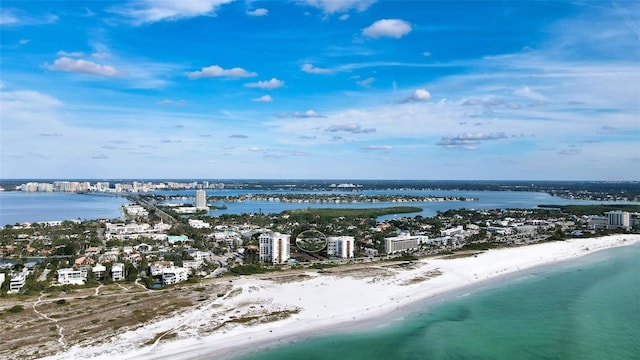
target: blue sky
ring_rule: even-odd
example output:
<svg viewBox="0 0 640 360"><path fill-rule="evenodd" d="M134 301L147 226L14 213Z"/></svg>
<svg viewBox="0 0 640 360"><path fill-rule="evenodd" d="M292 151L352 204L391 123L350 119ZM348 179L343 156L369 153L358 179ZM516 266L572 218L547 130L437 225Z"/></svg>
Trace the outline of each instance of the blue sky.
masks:
<svg viewBox="0 0 640 360"><path fill-rule="evenodd" d="M3 1L0 11L0 178L190 178L485 179L635 180L640 179L640 2L546 2L318 0L280 1L186 0L138 1L35 1Z"/></svg>

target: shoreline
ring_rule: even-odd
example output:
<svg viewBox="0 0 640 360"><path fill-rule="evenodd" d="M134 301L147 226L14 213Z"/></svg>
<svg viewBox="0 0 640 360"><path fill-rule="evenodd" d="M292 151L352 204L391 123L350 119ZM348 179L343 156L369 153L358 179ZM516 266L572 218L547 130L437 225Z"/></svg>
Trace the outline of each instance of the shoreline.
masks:
<svg viewBox="0 0 640 360"><path fill-rule="evenodd" d="M125 359L227 359L317 336L340 332L360 332L389 325L421 308L430 307L449 300L531 275L530 270L543 266L552 266L567 260L576 259L600 250L640 243L640 235L613 235L599 238L577 239L486 251L475 256L452 259L432 258L422 259L405 268L381 263L372 266L368 274L332 271L325 274L307 270L296 274L293 281L279 282L266 276L232 279L234 290L206 305L192 308L168 318L151 323L117 336L106 343L90 347L75 346L62 353L51 356L46 359L69 359L87 357L106 359L115 357ZM286 319L259 323L247 326L229 321L214 333L202 334L201 329L225 316L227 320L238 319L230 314L245 309L249 315L258 307L267 312L291 312ZM164 332L175 334L175 339L155 342L151 345L141 346L156 334Z"/></svg>

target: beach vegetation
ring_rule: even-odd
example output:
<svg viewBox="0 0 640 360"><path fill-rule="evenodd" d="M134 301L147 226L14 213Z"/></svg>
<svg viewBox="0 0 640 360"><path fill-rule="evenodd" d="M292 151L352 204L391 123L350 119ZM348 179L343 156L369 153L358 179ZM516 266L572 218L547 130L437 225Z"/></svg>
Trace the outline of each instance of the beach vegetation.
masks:
<svg viewBox="0 0 640 360"><path fill-rule="evenodd" d="M24 306L19 304L13 306L8 309L7 310L8 313L10 313L14 314L19 313L23 311L24 311Z"/></svg>

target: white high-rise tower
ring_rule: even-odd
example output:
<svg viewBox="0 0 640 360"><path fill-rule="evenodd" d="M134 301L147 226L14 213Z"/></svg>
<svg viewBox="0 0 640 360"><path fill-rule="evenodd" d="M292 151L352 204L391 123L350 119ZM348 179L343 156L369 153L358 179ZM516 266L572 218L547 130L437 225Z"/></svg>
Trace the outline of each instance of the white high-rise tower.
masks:
<svg viewBox="0 0 640 360"><path fill-rule="evenodd" d="M208 210L207 204L206 201L206 194L205 190L197 190L196 193L196 209L199 210Z"/></svg>

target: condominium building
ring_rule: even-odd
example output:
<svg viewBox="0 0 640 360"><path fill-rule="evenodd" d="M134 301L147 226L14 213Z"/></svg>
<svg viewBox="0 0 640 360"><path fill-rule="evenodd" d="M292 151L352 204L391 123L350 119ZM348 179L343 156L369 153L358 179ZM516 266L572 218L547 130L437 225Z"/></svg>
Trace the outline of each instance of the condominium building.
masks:
<svg viewBox="0 0 640 360"><path fill-rule="evenodd" d="M354 245L355 241L354 237L350 236L340 236L338 237L327 237L327 255L336 257L341 258L354 258Z"/></svg>
<svg viewBox="0 0 640 360"><path fill-rule="evenodd" d="M607 213L608 219L608 227L612 229L623 228L629 228L631 224L630 219L630 213L621 211L612 211Z"/></svg>
<svg viewBox="0 0 640 360"><path fill-rule="evenodd" d="M201 189L202 190L196 190L196 209L199 210L208 210L207 204L206 201L206 191Z"/></svg>
<svg viewBox="0 0 640 360"><path fill-rule="evenodd" d="M422 236L413 236L404 234L400 236L385 238L385 250L387 254L390 254L414 249L418 248L419 244L424 243L428 241L428 237Z"/></svg>
<svg viewBox="0 0 640 360"><path fill-rule="evenodd" d="M269 232L263 233L259 236L259 260L262 262L276 264L281 264L287 262L290 257L290 235L278 233L279 232Z"/></svg>
<svg viewBox="0 0 640 360"><path fill-rule="evenodd" d="M167 268L162 268L162 283L165 285L175 284L184 281L188 280L188 269L181 267L171 267Z"/></svg>

